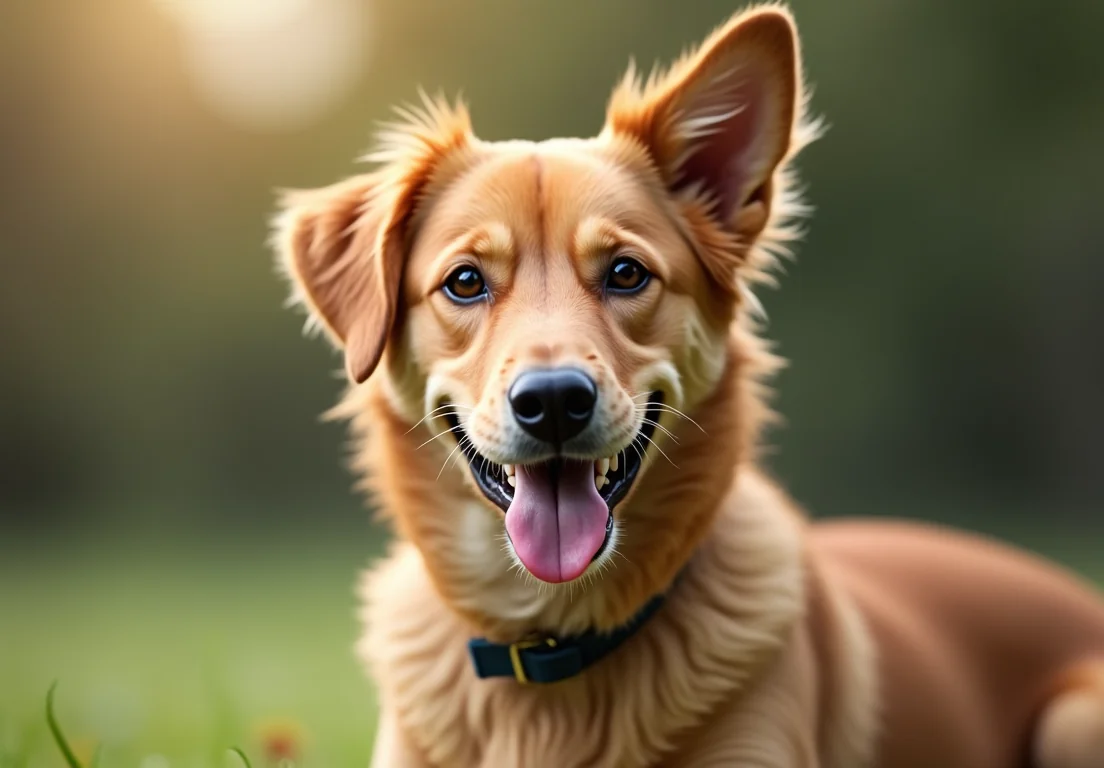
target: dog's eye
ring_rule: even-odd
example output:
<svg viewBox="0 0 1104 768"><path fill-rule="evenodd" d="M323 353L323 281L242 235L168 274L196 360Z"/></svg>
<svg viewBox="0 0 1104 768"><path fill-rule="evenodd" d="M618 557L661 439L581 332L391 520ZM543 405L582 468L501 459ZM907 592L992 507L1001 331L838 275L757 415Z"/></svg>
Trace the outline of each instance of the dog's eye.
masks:
<svg viewBox="0 0 1104 768"><path fill-rule="evenodd" d="M474 302L481 299L487 295L487 288L483 277L477 269L469 266L462 266L450 273L445 282L443 288L447 296L455 302L464 304Z"/></svg>
<svg viewBox="0 0 1104 768"><path fill-rule="evenodd" d="M637 261L628 257L620 257L613 262L606 278L606 290L617 293L634 293L642 289L648 282L651 276L649 272Z"/></svg>

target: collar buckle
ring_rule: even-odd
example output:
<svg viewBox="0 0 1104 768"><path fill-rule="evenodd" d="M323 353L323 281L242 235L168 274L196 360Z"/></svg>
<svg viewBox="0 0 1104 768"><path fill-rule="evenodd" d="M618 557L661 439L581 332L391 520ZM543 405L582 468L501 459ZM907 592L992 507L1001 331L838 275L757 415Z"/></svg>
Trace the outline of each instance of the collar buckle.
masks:
<svg viewBox="0 0 1104 768"><path fill-rule="evenodd" d="M536 647L544 646L552 648L556 647L557 642L554 638L532 636L509 644L509 655L515 679L520 683L527 684L530 680L525 671L521 655L521 651Z"/></svg>

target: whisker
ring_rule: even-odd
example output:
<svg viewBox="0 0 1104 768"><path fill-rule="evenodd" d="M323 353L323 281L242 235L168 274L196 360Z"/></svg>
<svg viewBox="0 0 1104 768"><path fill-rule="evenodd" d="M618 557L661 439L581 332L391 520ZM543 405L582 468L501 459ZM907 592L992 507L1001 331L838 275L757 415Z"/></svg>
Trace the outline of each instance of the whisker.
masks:
<svg viewBox="0 0 1104 768"><path fill-rule="evenodd" d="M629 563L628 557L618 549L611 549L611 555L620 558L627 566ZM612 563L610 567L612 568ZM611 559L612 562L612 556Z"/></svg>
<svg viewBox="0 0 1104 768"><path fill-rule="evenodd" d="M642 434L638 435L645 440L657 449L663 456L674 468L678 469L678 467L656 443L650 438Z"/></svg>
<svg viewBox="0 0 1104 768"><path fill-rule="evenodd" d="M585 575L582 586L584 591L594 584L601 575L602 567L601 562L596 562L593 571L588 571Z"/></svg>
<svg viewBox="0 0 1104 768"><path fill-rule="evenodd" d="M432 442L442 436L449 433L454 432L460 429L460 425L456 425L437 434L427 440L417 447L415 450L418 450Z"/></svg>
<svg viewBox="0 0 1104 768"><path fill-rule="evenodd" d="M597 576L605 576L608 571L612 571L613 567L613 556L619 553L613 548L609 548L609 557L604 558L598 563Z"/></svg>
<svg viewBox="0 0 1104 768"><path fill-rule="evenodd" d="M668 405L659 405L653 404L648 406L637 406L635 409L637 414L646 414L653 408L657 408L660 412L670 414L686 420L698 428L702 435L708 434L701 425L696 422L677 408L673 408Z"/></svg>
<svg viewBox="0 0 1104 768"><path fill-rule="evenodd" d="M701 430L701 434L704 435L705 431L701 425L675 407L668 405L665 403L653 403L648 407L657 408L664 410L670 414L674 414L679 417L687 420L693 425L697 427Z"/></svg>
<svg viewBox="0 0 1104 768"><path fill-rule="evenodd" d="M663 432L677 445L680 441L667 429L652 419L646 418L642 419L643 423L648 424Z"/></svg>
<svg viewBox="0 0 1104 768"><path fill-rule="evenodd" d="M462 406L451 403L447 403L432 410L424 416L408 430L405 434L408 434L413 431L424 422L442 410L451 408L456 412L458 408L463 408L470 412L474 410L473 408L466 406Z"/></svg>
<svg viewBox="0 0 1104 768"><path fill-rule="evenodd" d="M436 478L436 481L438 481L448 465L457 450L459 450L466 439L466 435L462 440L458 441L457 445L447 457Z"/></svg>

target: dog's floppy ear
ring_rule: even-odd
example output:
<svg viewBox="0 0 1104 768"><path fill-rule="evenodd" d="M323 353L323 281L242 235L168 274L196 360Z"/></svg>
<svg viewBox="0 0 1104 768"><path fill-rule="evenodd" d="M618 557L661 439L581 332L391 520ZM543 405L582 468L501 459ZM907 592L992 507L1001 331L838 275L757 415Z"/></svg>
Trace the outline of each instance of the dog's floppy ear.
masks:
<svg viewBox="0 0 1104 768"><path fill-rule="evenodd" d="M779 7L765 7L737 15L663 75L653 75L643 85L632 70L611 97L604 134L631 138L644 146L671 192L702 201L708 214L727 233L748 244L766 227L774 195L775 172L795 147L795 130L804 101L796 30L788 13ZM723 285L733 282L736 264L706 264Z"/></svg>
<svg viewBox="0 0 1104 768"><path fill-rule="evenodd" d="M379 362L393 322L403 263L403 243L393 204L388 203L379 174L365 174L318 190L285 192L275 224L275 246L293 286L295 300L304 303L312 319L321 325L333 343L344 350L348 376L359 383L367 379Z"/></svg>
<svg viewBox="0 0 1104 768"><path fill-rule="evenodd" d="M293 301L304 304L313 320L325 330L331 341L345 352L347 374L355 383L363 383L378 366L395 321L409 235L407 229L416 205L434 174L444 177L445 158L461 158L472 136L467 108L423 95L423 106L396 109L403 121L389 124L379 135L379 148L365 159L379 164L379 169L318 190L285 192L274 225L273 242L283 268L293 284Z"/></svg>

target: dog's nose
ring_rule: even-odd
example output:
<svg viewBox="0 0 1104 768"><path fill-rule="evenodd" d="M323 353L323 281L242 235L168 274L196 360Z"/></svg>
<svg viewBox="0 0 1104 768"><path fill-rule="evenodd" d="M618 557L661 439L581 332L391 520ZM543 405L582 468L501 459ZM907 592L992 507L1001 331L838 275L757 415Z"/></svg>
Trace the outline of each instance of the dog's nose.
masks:
<svg viewBox="0 0 1104 768"><path fill-rule="evenodd" d="M597 398L597 389L593 379L581 370L574 368L556 368L527 371L518 376L509 390L508 398L516 419L525 431L543 442L560 445L583 431L592 418Z"/></svg>

